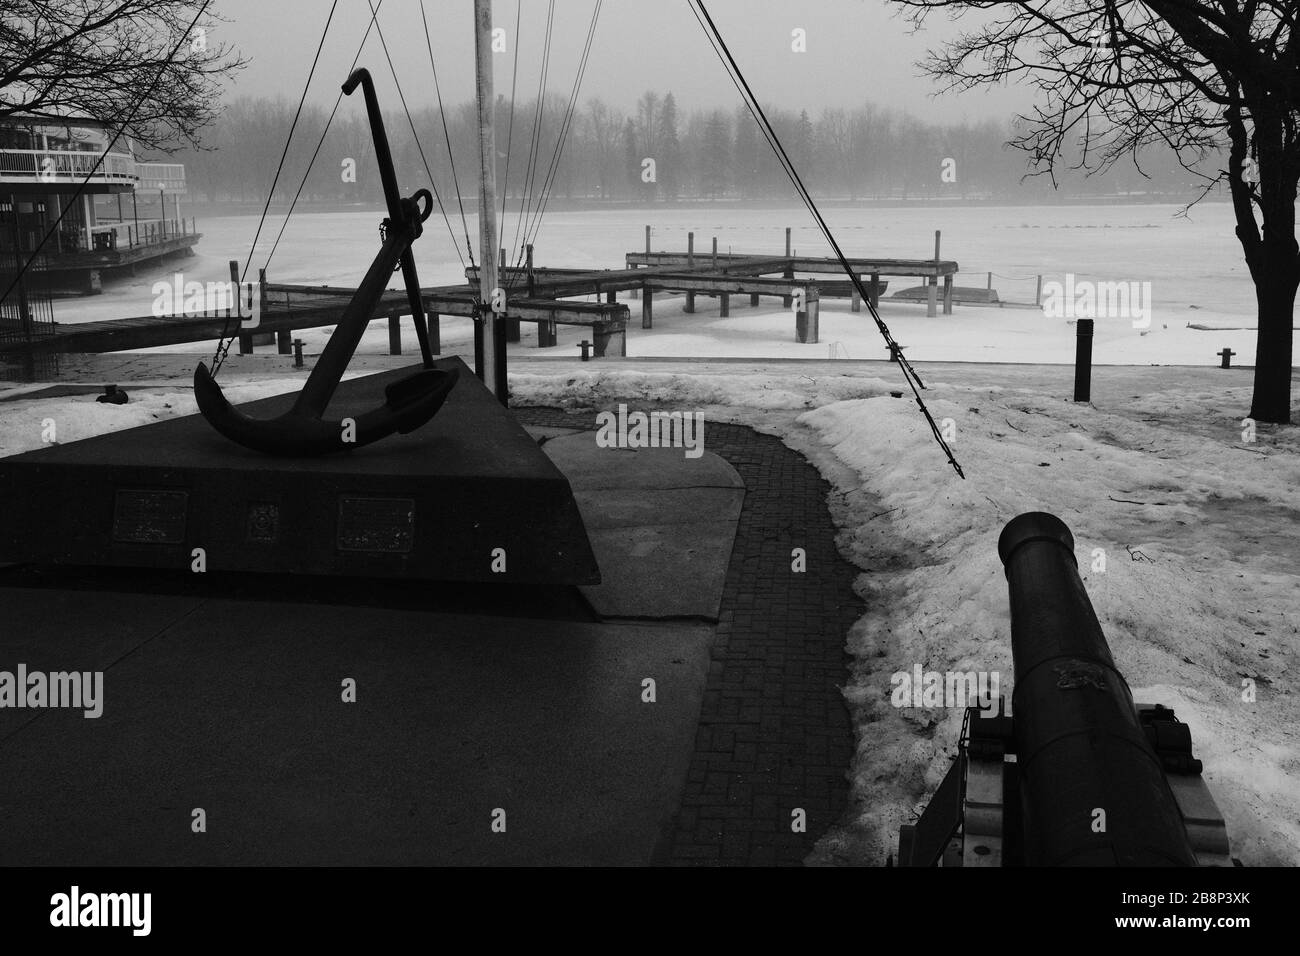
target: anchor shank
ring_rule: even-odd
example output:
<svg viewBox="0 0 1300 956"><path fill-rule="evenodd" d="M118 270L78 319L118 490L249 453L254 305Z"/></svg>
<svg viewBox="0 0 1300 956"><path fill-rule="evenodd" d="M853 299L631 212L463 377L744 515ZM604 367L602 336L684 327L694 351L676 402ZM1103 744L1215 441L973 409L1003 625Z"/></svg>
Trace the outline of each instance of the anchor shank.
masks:
<svg viewBox="0 0 1300 956"><path fill-rule="evenodd" d="M377 304L382 296L397 264L408 250L415 237L414 229L408 224L391 224L384 243L343 314L294 404L293 411L315 419L322 416L366 329Z"/></svg>
<svg viewBox="0 0 1300 956"><path fill-rule="evenodd" d="M376 159L390 219L396 220L401 217L400 196L389 145L372 78L366 68L358 68L349 77L342 88L345 94L350 95L359 83L362 87L364 100L374 143Z"/></svg>
<svg viewBox="0 0 1300 956"><path fill-rule="evenodd" d="M414 257L409 247L402 255L400 261L413 321L425 368L433 368L433 359L429 342L424 309Z"/></svg>

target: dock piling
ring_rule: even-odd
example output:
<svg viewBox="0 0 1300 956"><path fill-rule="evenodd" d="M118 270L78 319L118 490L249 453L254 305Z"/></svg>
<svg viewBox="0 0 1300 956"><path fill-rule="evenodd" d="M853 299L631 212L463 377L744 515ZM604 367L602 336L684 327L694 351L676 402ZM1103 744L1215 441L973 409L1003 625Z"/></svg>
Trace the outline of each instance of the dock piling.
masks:
<svg viewBox="0 0 1300 956"><path fill-rule="evenodd" d="M400 314L395 310L389 312L388 318L389 355L402 355L402 350L400 320Z"/></svg>

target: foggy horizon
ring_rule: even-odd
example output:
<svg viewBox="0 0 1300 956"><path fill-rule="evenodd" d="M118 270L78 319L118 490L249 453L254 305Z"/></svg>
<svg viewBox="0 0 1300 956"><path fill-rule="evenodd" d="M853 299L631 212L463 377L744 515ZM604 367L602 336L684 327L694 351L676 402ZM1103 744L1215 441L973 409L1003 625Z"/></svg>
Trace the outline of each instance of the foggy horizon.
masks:
<svg viewBox="0 0 1300 956"><path fill-rule="evenodd" d="M868 101L934 122L1009 118L1031 101L1026 91L1002 87L938 96L940 83L922 75L914 63L957 29L940 17L915 34L894 4L861 0L819 0L802 8L777 0L712 0L707 7L760 102L793 111L856 106ZM742 101L685 2L650 5L613 0L602 5L579 99L599 98L612 107L629 112L644 91L671 92L687 111L736 108ZM213 39L235 45L250 63L226 83L224 103L242 97L299 98L331 7L323 0L285 0L273 6L251 0L221 0L212 8L228 22L215 24ZM474 98L472 5L426 0L429 46L418 4L390 2L379 9L378 23L410 109L437 105L428 51L431 45L443 100L448 107ZM494 23L505 30L508 49L495 58L494 92L509 99L514 78L517 103L534 99L542 67L548 4L495 0ZM371 19L366 0L339 0L306 102L331 105ZM562 0L555 6L546 89L567 96L571 89L596 0ZM397 99L380 36L372 30L357 65L370 69L384 102ZM515 64L516 11L522 6L517 74ZM793 51L795 29L804 30L805 53Z"/></svg>

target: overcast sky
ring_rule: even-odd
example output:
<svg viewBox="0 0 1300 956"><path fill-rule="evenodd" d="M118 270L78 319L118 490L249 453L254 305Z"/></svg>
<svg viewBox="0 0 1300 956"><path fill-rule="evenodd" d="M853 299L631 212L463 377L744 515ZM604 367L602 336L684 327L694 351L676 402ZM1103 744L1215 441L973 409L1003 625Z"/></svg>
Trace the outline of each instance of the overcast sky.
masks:
<svg viewBox="0 0 1300 956"><path fill-rule="evenodd" d="M941 122L1009 116L1028 102L1023 90L1003 89L934 98L936 83L920 75L914 63L952 27L940 18L922 34L911 34L896 5L875 0L706 0L706 5L760 101L816 115L825 106L853 106L869 100ZM580 99L598 96L627 112L645 89L674 93L684 109L739 106L740 100L684 0L604 0ZM330 0L216 0L213 7L229 20L218 32L252 61L230 84L228 95L299 97L330 8ZM457 103L473 97L472 0L423 0L444 100ZM418 0L385 0L378 20L411 107L433 103L433 82ZM367 0L339 0L309 99L331 104L355 54L370 15ZM556 0L548 87L568 96L595 0ZM535 96L541 65L548 3L544 0L522 0L517 93L520 102ZM494 23L506 30L509 51L496 55L496 92L510 94L518 0L494 0ZM385 108L398 107L382 48L373 30L359 64L371 68ZM793 30L805 30L807 52L792 51Z"/></svg>

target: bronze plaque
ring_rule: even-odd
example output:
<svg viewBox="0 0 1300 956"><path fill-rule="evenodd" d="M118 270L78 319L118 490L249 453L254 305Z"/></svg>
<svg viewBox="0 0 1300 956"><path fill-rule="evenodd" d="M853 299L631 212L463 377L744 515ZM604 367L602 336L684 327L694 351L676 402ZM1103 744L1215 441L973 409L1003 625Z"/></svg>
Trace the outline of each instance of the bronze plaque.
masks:
<svg viewBox="0 0 1300 956"><path fill-rule="evenodd" d="M338 549L346 551L393 553L409 553L413 546L415 520L413 499L397 498L348 497L339 497Z"/></svg>
<svg viewBox="0 0 1300 956"><path fill-rule="evenodd" d="M279 504L274 502L249 502L248 509L246 539L251 543L273 544L279 539L280 523L280 511Z"/></svg>
<svg viewBox="0 0 1300 956"><path fill-rule="evenodd" d="M184 544L188 502L188 492L172 490L121 490L116 491L113 524L113 539L118 542L144 544Z"/></svg>

